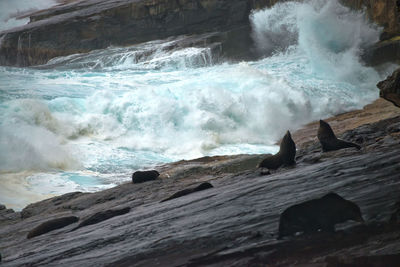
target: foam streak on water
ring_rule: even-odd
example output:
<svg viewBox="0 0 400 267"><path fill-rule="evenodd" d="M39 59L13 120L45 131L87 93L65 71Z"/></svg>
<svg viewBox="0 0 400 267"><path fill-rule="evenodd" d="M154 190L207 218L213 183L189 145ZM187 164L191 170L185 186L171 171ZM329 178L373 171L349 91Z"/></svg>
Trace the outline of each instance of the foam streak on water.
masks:
<svg viewBox="0 0 400 267"><path fill-rule="evenodd" d="M277 148L274 144L287 129L293 130L310 121L361 107L377 98L378 94L375 85L380 78L375 71L362 65L359 60L360 49L378 39L379 31L365 21L363 14L351 12L334 1L321 0L278 4L271 9L254 12L251 16L254 38L259 52L264 55L264 59L252 62L214 64L210 49L198 47L167 49L171 43L159 41L128 48L110 48L85 54L54 59L45 66L33 69L0 68L0 183L7 184L19 174L24 177L24 187L43 196L76 190L93 191L108 187L129 179L129 175L133 170L175 160L199 157L204 155L275 152ZM6 192L0 192L0 202L21 208L21 203L14 203L12 197L4 197Z"/></svg>

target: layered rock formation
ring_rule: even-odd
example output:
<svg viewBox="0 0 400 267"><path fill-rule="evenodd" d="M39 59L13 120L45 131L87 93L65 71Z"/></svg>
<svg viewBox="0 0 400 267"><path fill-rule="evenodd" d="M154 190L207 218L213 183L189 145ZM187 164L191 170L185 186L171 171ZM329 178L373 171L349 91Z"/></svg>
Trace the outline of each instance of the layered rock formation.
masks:
<svg viewBox="0 0 400 267"><path fill-rule="evenodd" d="M135 44L151 40L186 34L194 34L208 32L219 32L234 31L238 38L246 45L249 38L249 29L240 29L249 25L248 20L250 11L254 8L272 4L277 1L260 0L132 0L87 0L61 6L33 14L31 18L31 23L22 27L5 32L0 35L0 65L26 66L42 64L54 57L86 52L96 49L105 48L111 45L121 46Z"/></svg>
<svg viewBox="0 0 400 267"><path fill-rule="evenodd" d="M254 57L250 50L251 44L249 20L249 14L252 9L266 7L286 0L111 0L87 0L69 3L47 10L35 13L30 16L31 23L22 27L0 33L0 65L21 66L27 66L43 64L54 57L86 52L96 49L106 48L111 45L120 46L131 45L147 41L185 34L193 34L217 32L217 36L204 41L220 43L226 57L240 59ZM366 8L368 14L373 21L384 27L384 40L399 34L400 28L398 3L394 0L385 1L381 0L352 0L341 2L354 8ZM399 46L396 40L384 43L380 43L365 55L365 59L372 64L377 64L390 60L394 60L400 57Z"/></svg>

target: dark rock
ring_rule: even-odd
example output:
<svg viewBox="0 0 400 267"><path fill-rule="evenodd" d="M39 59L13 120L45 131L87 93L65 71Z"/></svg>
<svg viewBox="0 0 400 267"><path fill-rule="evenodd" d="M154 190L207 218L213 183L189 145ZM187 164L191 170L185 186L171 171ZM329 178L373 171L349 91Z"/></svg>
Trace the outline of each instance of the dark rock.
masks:
<svg viewBox="0 0 400 267"><path fill-rule="evenodd" d="M368 48L364 50L361 56L362 60L368 65L373 66L378 66L385 63L399 63L400 59L400 41L397 38L393 39L387 40L379 42Z"/></svg>
<svg viewBox="0 0 400 267"><path fill-rule="evenodd" d="M156 180L159 175L160 175L158 171L154 170L151 170L147 171L137 171L132 174L132 182L135 183L141 183L149 181Z"/></svg>
<svg viewBox="0 0 400 267"><path fill-rule="evenodd" d="M391 222L400 222L400 201L398 202L396 202L394 206L394 211L391 216L390 219Z"/></svg>
<svg viewBox="0 0 400 267"><path fill-rule="evenodd" d="M0 205L0 210L2 210L6 209L6 206L1 204Z"/></svg>
<svg viewBox="0 0 400 267"><path fill-rule="evenodd" d="M49 232L58 229L62 228L78 221L79 219L78 217L74 216L67 216L69 217L65 217L53 219L45 222L36 227L28 233L27 238L29 239Z"/></svg>
<svg viewBox="0 0 400 267"><path fill-rule="evenodd" d="M77 227L70 231L73 231L79 228L90 225L96 224L114 217L122 215L127 213L132 209L129 207L119 209L109 210L98 212L94 214L88 218L82 221Z"/></svg>
<svg viewBox="0 0 400 267"><path fill-rule="evenodd" d="M394 123L396 124L389 125L386 130L387 130L387 132L391 133L395 133L400 132L400 123Z"/></svg>
<svg viewBox="0 0 400 267"><path fill-rule="evenodd" d="M344 222L348 220L353 220L363 222L363 220L360 209L355 203L349 201L334 193L330 193L320 198L311 200L298 204L292 206L286 209L280 216L279 229L279 238L301 232L307 233L314 232L321 230L329 232L335 232L335 224Z"/></svg>
<svg viewBox="0 0 400 267"><path fill-rule="evenodd" d="M393 72L393 74L388 77L387 78L387 79L378 83L377 86L380 90L380 97L381 97L391 102L395 105L399 107L400 107L400 69L397 69L397 70Z"/></svg>
<svg viewBox="0 0 400 267"><path fill-rule="evenodd" d="M171 196L161 201L162 202L168 201L173 199L177 198L190 194L200 191L208 189L213 188L212 184L208 183L209 182L204 182L196 187L192 188L185 189L181 191L175 193Z"/></svg>
<svg viewBox="0 0 400 267"><path fill-rule="evenodd" d="M375 255L371 256L353 257L355 258L350 257L346 258L340 257L327 257L325 261L327 263L326 267L366 267L364 266L373 267L380 267L399 266L400 260L400 254L393 254L391 255Z"/></svg>

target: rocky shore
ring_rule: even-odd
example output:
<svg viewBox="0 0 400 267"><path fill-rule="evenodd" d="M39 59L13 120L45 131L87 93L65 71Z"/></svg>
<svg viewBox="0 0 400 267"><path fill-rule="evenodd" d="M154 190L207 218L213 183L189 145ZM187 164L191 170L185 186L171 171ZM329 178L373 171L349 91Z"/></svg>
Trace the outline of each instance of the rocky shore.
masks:
<svg viewBox="0 0 400 267"><path fill-rule="evenodd" d="M263 174L255 167L266 155L246 155L209 157L159 166L158 170L161 174L157 180L139 184L128 183L97 193L71 193L29 205L19 213L2 207L0 214L0 252L3 258L2 266L42 265L75 266L82 264L86 266L178 266L219 266L223 265L240 266L259 266L267 264L275 266L302 264L317 266L358 266L358 262L377 263L372 266L389 266L398 259L400 252L399 196L400 146L400 110L384 100L380 100L362 110L340 115L329 120L339 137L362 145L360 151L351 148L323 153L316 138L315 125L311 124L293 135L298 148L295 167L281 168L271 174ZM335 234L319 233L280 240L276 240L280 213L287 207L299 202L322 196L329 192L335 192L359 205L366 223L362 224L347 223L338 226ZM74 215L80 218L80 222L97 213L125 208L131 208L128 213L71 231L78 223L29 239L25 236L36 226L51 219ZM203 182L210 182L215 187L161 203L160 201L183 189L198 185ZM360 124L350 120L359 117ZM374 110L381 110L380 114L373 114ZM303 136L313 136L310 140Z"/></svg>

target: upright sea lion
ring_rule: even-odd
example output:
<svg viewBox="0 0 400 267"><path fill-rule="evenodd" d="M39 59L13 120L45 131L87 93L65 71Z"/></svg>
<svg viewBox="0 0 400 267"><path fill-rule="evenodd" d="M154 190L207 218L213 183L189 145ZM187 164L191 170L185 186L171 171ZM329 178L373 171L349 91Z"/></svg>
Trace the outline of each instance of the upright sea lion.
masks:
<svg viewBox="0 0 400 267"><path fill-rule="evenodd" d="M266 168L274 170L279 168L279 167L283 165L288 166L295 164L296 146L294 142L291 137L291 135L289 131L287 131L281 142L280 147L280 149L278 153L274 155L270 155L265 158L259 165L260 168Z"/></svg>
<svg viewBox="0 0 400 267"><path fill-rule="evenodd" d="M330 193L320 198L307 201L287 208L280 216L279 231L279 235L278 240L285 236L292 235L298 232L302 232L306 233L315 232L319 230L330 232L335 232L335 224L351 220L362 222L364 221L361 214L360 208L354 203L343 198L335 193Z"/></svg>
<svg viewBox="0 0 400 267"><path fill-rule="evenodd" d="M143 182L155 180L160 175L158 171L154 170L150 170L148 171L137 171L132 174L132 182L135 183L143 183Z"/></svg>
<svg viewBox="0 0 400 267"><path fill-rule="evenodd" d="M67 217L63 217L50 220L43 223L36 227L28 233L27 238L29 239L49 232L58 229L62 228L70 224L77 222L79 218L75 216L69 216Z"/></svg>
<svg viewBox="0 0 400 267"><path fill-rule="evenodd" d="M213 188L212 184L208 183L209 182L205 182L201 184L194 188L190 188L179 191L175 193L171 196L161 201L162 202L164 202L172 199L181 197L192 193L204 190L211 188Z"/></svg>
<svg viewBox="0 0 400 267"><path fill-rule="evenodd" d="M322 120L320 120L320 125L319 127L317 136L321 144L322 148L324 152L342 149L343 148L356 147L358 150L362 148L358 145L354 143L344 141L337 138L334 133L332 129L328 123Z"/></svg>
<svg viewBox="0 0 400 267"><path fill-rule="evenodd" d="M122 215L127 213L130 211L130 207L126 207L124 208L112 210L109 210L98 212L94 214L88 218L84 220L75 228L70 231L72 231L85 226L96 224L109 219L113 217Z"/></svg>

